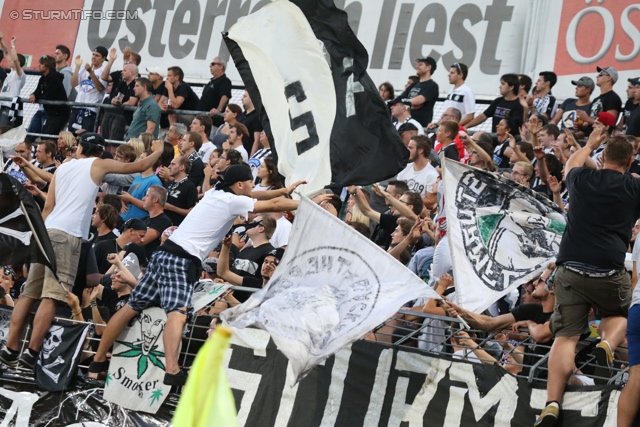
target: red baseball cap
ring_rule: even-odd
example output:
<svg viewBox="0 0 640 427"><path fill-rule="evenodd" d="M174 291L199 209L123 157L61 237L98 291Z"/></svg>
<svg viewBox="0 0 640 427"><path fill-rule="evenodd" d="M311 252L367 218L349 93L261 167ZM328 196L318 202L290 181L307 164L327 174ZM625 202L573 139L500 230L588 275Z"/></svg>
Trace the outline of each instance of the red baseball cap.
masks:
<svg viewBox="0 0 640 427"><path fill-rule="evenodd" d="M611 127L615 127L616 123L616 118L613 114L606 112L600 112L598 115L598 121L603 124Z"/></svg>

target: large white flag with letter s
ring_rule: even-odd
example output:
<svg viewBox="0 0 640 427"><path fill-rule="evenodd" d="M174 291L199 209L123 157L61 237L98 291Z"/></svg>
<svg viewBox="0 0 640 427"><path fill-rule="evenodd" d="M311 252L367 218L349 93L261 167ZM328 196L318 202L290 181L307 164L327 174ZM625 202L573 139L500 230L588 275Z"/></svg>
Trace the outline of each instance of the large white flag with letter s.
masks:
<svg viewBox="0 0 640 427"><path fill-rule="evenodd" d="M336 95L330 67L322 46L301 10L289 1L280 0L269 4L252 14L239 20L229 31L228 36L242 48L242 52L251 69L256 84L259 88L263 106L269 116L273 138L278 156L278 169L286 178L287 184L300 180L308 181L304 191L308 194L315 193L331 182L331 169L329 144L336 112Z"/></svg>
<svg viewBox="0 0 640 427"><path fill-rule="evenodd" d="M408 301L421 297L440 298L430 287L399 262L362 235L308 199L303 197L295 220L285 255L267 286L256 293L243 304L223 312L220 318L232 327L240 328L255 325L268 331L278 347L288 358L298 381L315 366L350 343L358 339L390 317Z"/></svg>

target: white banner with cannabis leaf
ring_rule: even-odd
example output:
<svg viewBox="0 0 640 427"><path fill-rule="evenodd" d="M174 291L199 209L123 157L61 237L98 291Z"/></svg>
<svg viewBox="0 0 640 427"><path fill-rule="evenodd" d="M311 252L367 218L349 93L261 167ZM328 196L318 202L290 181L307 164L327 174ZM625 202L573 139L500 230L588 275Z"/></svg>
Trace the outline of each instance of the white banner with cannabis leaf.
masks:
<svg viewBox="0 0 640 427"><path fill-rule="evenodd" d="M132 326L126 328L115 343L108 373L105 383L104 398L109 401L128 409L155 414L163 403L170 390L170 386L163 385L163 380L165 373L165 358L163 340L163 331L167 318L165 313L160 307L153 307L145 310L134 320Z"/></svg>

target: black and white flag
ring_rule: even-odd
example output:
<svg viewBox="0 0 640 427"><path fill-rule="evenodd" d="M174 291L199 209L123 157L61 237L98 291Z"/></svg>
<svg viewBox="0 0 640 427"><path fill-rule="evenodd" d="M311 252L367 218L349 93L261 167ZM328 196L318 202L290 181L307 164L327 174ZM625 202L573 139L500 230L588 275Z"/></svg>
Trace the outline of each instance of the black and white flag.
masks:
<svg viewBox="0 0 640 427"><path fill-rule="evenodd" d="M83 345L90 325L86 324L72 324L68 322L54 322L48 331L39 354L35 369L37 385L48 391L61 391L66 389L74 378L79 364Z"/></svg>
<svg viewBox="0 0 640 427"><path fill-rule="evenodd" d="M560 208L545 197L506 178L450 160L444 160L445 203L447 222L447 231L456 286L457 302L472 311L479 313L509 292L544 271L548 263L555 260L565 226L565 220Z"/></svg>
<svg viewBox="0 0 640 427"><path fill-rule="evenodd" d="M55 255L39 208L31 196L18 180L6 174L0 173L0 264L10 265L27 261L35 262L45 265L56 273Z"/></svg>
<svg viewBox="0 0 640 427"><path fill-rule="evenodd" d="M263 126L277 153L279 170L287 179L287 183L306 179L305 194L311 194L327 186L365 185L395 176L408 162L408 153L390 120L389 113L376 87L366 72L368 54L349 26L346 12L339 10L331 0L277 0L246 17L240 19L225 36L225 40L240 74L261 118Z"/></svg>

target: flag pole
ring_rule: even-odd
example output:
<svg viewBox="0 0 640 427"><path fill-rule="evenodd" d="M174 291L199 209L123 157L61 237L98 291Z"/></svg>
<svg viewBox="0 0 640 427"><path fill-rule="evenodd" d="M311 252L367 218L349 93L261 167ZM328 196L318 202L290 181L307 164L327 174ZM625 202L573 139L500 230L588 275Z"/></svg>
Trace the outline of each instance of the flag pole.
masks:
<svg viewBox="0 0 640 427"><path fill-rule="evenodd" d="M48 257L46 252L43 247L37 234L34 231L33 236L41 252L48 261L50 265L52 265L51 261ZM28 223L31 230L35 230L27 211L24 205L22 200L20 200L20 205L24 215ZM63 289L66 293L67 289L60 283L56 272L52 270L52 272L58 283ZM15 191L15 185L14 188Z"/></svg>

